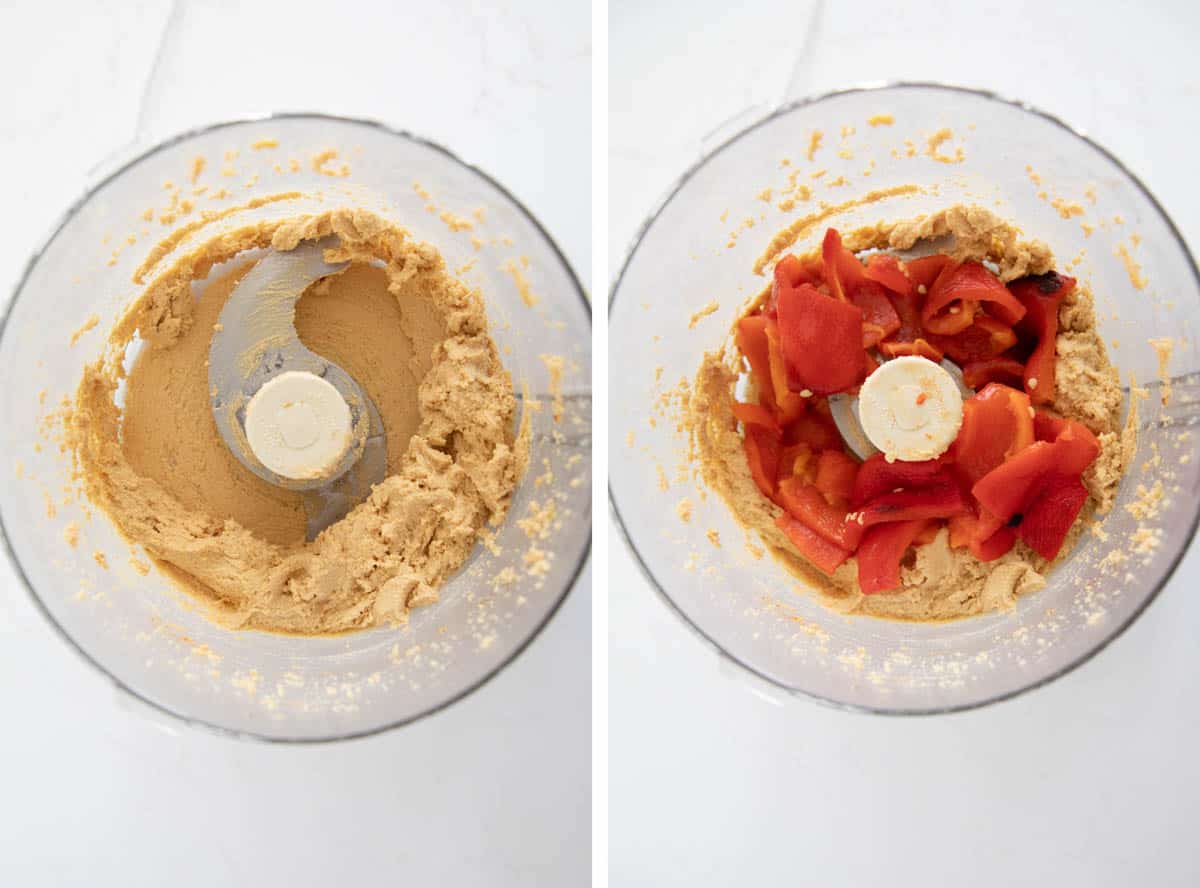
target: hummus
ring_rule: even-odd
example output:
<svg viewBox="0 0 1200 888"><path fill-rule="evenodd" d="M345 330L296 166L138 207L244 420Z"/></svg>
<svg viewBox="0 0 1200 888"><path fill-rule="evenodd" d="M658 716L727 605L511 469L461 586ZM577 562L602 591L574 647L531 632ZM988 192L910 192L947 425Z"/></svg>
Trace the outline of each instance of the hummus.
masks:
<svg viewBox="0 0 1200 888"><path fill-rule="evenodd" d="M68 423L67 438L86 492L130 542L141 546L161 569L205 605L208 615L225 626L307 634L328 634L405 620L410 608L436 602L438 588L462 565L486 528L503 520L527 459L528 431L515 429L516 403L509 374L500 362L480 296L449 274L438 251L371 212L340 208L323 214L257 223L222 234L192 248L154 278L113 327L101 357L86 367ZM210 410L207 370L208 352L220 310L259 249L287 250L332 233L341 245L325 254L328 261L351 263L343 272L312 285L297 302L296 325L301 341L354 376L380 411L387 434L387 478L341 520L307 543L302 495L273 486L242 467L221 438ZM126 373L127 350L140 340L142 351Z"/></svg>

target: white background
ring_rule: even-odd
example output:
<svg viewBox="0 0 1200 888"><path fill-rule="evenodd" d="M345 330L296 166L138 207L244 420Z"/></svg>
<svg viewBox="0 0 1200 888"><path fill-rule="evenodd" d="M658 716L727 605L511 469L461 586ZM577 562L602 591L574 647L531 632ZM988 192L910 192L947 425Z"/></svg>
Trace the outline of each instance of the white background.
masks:
<svg viewBox="0 0 1200 888"><path fill-rule="evenodd" d="M1047 688L998 706L958 716L904 720L847 714L761 692L718 660L650 591L616 532L610 529L610 831L612 884L621 886L810 884L826 886L1194 886L1200 884L1200 677L1200 555L1194 547L1169 588L1125 635L1092 662ZM1042 2L885 4L871 0L818 4L796 0L642 2L615 0L610 8L610 271L615 274L636 227L675 178L698 157L707 136L749 107L868 81L927 78L984 87L1031 102L1083 128L1123 159L1158 195L1195 249L1200 248L1200 183L1195 174L1196 142L1200 135L1200 69L1194 64L1200 9L1193 3Z"/></svg>
<svg viewBox="0 0 1200 888"><path fill-rule="evenodd" d="M586 574L544 634L506 671L468 699L416 725L366 740L321 747L280 747L233 741L154 721L135 709L53 635L4 561L0 575L0 886L465 885L581 885L590 870L590 580ZM526 2L491 11L488 3L371 4L289 2L273 8L236 2L0 4L0 71L5 107L1 119L0 287L6 299L27 257L82 186L87 171L139 135L156 135L223 118L273 110L315 110L381 119L439 141L498 178L543 221L585 281L590 273L590 14L586 3Z"/></svg>

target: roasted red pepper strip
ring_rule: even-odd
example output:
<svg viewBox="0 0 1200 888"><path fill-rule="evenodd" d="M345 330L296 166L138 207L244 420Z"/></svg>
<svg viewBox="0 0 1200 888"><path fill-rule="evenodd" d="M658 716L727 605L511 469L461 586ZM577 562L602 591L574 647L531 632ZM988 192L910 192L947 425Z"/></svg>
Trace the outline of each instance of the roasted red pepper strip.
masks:
<svg viewBox="0 0 1200 888"><path fill-rule="evenodd" d="M826 574L831 574L845 561L849 558L850 553L830 543L805 525L785 513L776 519L777 526L786 534L790 541L806 559Z"/></svg>
<svg viewBox="0 0 1200 888"><path fill-rule="evenodd" d="M852 252L843 246L839 233L833 228L827 230L822 245L822 253L825 281L833 298L843 301L849 301L852 289L866 280L864 268Z"/></svg>
<svg viewBox="0 0 1200 888"><path fill-rule="evenodd" d="M925 339L919 338L913 341L887 341L879 343L878 347L887 357L917 356L926 358L939 364L944 358L943 352Z"/></svg>
<svg viewBox="0 0 1200 888"><path fill-rule="evenodd" d="M798 394L790 391L788 387L788 375L777 321L768 319L765 330L768 347L768 363L776 410L780 424L785 425L795 421L805 412L806 406L805 399Z"/></svg>
<svg viewBox="0 0 1200 888"><path fill-rule="evenodd" d="M889 464L883 454L874 454L858 467L850 503L856 509L884 494L889 493L898 488L905 489L931 486L950 480L945 470L946 461L944 457L934 460L915 462L894 461Z"/></svg>
<svg viewBox="0 0 1200 888"><path fill-rule="evenodd" d="M963 403L963 422L953 446L953 457L957 471L971 486L1006 460L1034 442L1034 423L1028 396L1023 392L994 382Z"/></svg>
<svg viewBox="0 0 1200 888"><path fill-rule="evenodd" d="M790 477L798 478L804 483L814 483L816 478L817 459L812 447L805 443L785 444L781 450L778 469L778 480L782 481Z"/></svg>
<svg viewBox="0 0 1200 888"><path fill-rule="evenodd" d="M863 318L862 329L862 348L870 348L900 329L901 321L883 285L870 280L864 280L850 288L850 298L852 303L861 309Z"/></svg>
<svg viewBox="0 0 1200 888"><path fill-rule="evenodd" d="M807 263L794 255L786 255L776 264L774 272L774 280L782 286L795 287L803 283L808 283L814 286L819 286L822 282L822 278L820 266Z"/></svg>
<svg viewBox="0 0 1200 888"><path fill-rule="evenodd" d="M1047 404L1053 401L1056 389L1055 374L1055 351L1058 323L1058 312L1062 299L1074 290L1076 282L1073 278L1052 272L1043 275L1021 279L1010 284L1011 292L1026 310L1019 331L1035 338L1037 343L1025 366L1025 387L1035 405Z"/></svg>
<svg viewBox="0 0 1200 888"><path fill-rule="evenodd" d="M772 413L764 407L758 404L744 403L733 401L732 410L735 417L747 426L756 426L777 436L782 436L782 429Z"/></svg>
<svg viewBox="0 0 1200 888"><path fill-rule="evenodd" d="M996 357L1017 343L1017 336L1012 327L994 318L983 315L977 315L974 322L968 327L954 336L930 336L930 341L954 361L961 366L973 361Z"/></svg>
<svg viewBox="0 0 1200 888"><path fill-rule="evenodd" d="M1002 356L968 362L962 366L963 380L968 387L977 390L993 382L1007 385L1011 387L1023 387L1024 364L1014 359Z"/></svg>
<svg viewBox="0 0 1200 888"><path fill-rule="evenodd" d="M1053 475L1041 481L1032 500L1025 508L1017 533L1028 546L1044 558L1051 561L1057 557L1068 534L1089 494L1078 476Z"/></svg>
<svg viewBox="0 0 1200 888"><path fill-rule="evenodd" d="M864 527L855 521L847 520L847 509L829 503L816 486L803 484L799 479L783 479L776 495L777 503L794 518L800 521L827 541L849 552L853 552L863 535Z"/></svg>
<svg viewBox="0 0 1200 888"><path fill-rule="evenodd" d="M784 432L784 443L789 445L802 443L807 445L815 452L830 450L841 451L844 445L840 433L831 417L822 409L825 402L814 399L810 403L810 409L802 416L785 427Z"/></svg>
<svg viewBox="0 0 1200 888"><path fill-rule="evenodd" d="M922 286L927 293L946 266L955 264L955 260L943 253L910 260L905 263L905 270L914 290L919 291Z"/></svg>
<svg viewBox="0 0 1200 888"><path fill-rule="evenodd" d="M980 508L978 512L967 512L953 517L949 520L950 536L950 544L952 548L969 548L972 554L980 561L988 562L996 559L1007 553L1015 542L1016 532L1004 522Z"/></svg>
<svg viewBox="0 0 1200 888"><path fill-rule="evenodd" d="M951 335L965 329L973 320L978 306L986 304L988 310L996 319L1010 326L1018 322L1026 313L1026 309L993 273L977 262L965 262L955 267L944 270L931 289L922 309L922 323L928 331L941 335Z"/></svg>
<svg viewBox="0 0 1200 888"><path fill-rule="evenodd" d="M850 500L859 466L855 460L840 450L827 450L819 454L816 471L815 485L829 503L845 508Z"/></svg>
<svg viewBox="0 0 1200 888"><path fill-rule="evenodd" d="M752 425L744 429L743 444L752 478L765 497L774 497L781 447L780 439L777 435Z"/></svg>
<svg viewBox="0 0 1200 888"><path fill-rule="evenodd" d="M1053 442L1036 441L981 478L972 489L973 494L983 507L1002 520L1007 521L1024 510L1036 494L1043 479L1053 476L1078 477L1097 457L1100 449L1098 441L1092 433L1078 422L1068 420Z"/></svg>
<svg viewBox="0 0 1200 888"><path fill-rule="evenodd" d="M885 253L875 253L868 258L864 275L869 280L875 281L894 293L901 296L906 296L913 292L914 288L908 277L905 273L896 257Z"/></svg>
<svg viewBox="0 0 1200 888"><path fill-rule="evenodd" d="M807 283L795 288L778 287L779 328L783 354L787 365L790 388L794 391L806 390L818 394L830 394L850 389L861 380L862 312L858 307L823 294Z"/></svg>
<svg viewBox="0 0 1200 888"><path fill-rule="evenodd" d="M753 315L739 319L735 336L735 344L739 351L748 361L760 402L768 409L773 411L777 408L769 361L769 349L766 331L770 319L762 315Z"/></svg>
<svg viewBox="0 0 1200 888"><path fill-rule="evenodd" d="M886 493L873 499L859 511L851 521L869 527L883 523L923 519L948 518L967 511L968 506L957 483L944 482L931 486Z"/></svg>
<svg viewBox="0 0 1200 888"><path fill-rule="evenodd" d="M897 589L901 586L900 566L906 552L928 523L920 519L886 524L871 528L864 536L857 550L858 579L861 591L865 594L875 594Z"/></svg>

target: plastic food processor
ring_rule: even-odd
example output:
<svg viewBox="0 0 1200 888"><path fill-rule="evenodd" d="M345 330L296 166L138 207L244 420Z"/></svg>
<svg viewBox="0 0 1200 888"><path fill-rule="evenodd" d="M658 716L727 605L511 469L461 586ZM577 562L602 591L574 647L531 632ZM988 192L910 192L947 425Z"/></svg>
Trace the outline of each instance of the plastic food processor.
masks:
<svg viewBox="0 0 1200 888"><path fill-rule="evenodd" d="M1174 225L1142 184L1111 154L1053 117L991 94L933 84L903 84L842 92L784 105L725 141L684 174L641 229L610 296L612 352L623 357L611 370L611 496L616 516L647 578L677 613L722 655L782 690L844 707L884 713L933 713L976 707L1040 686L1085 661L1119 635L1166 585L1193 536L1200 514L1196 392L1200 363L1195 337L1200 308L1200 273ZM847 231L880 221L907 219L957 204L980 204L1051 247L1057 266L1094 292L1100 334L1123 381L1125 405L1139 401L1138 451L1123 480L1115 506L1048 577L1046 589L1021 598L1014 609L941 624L904 623L836 613L825 607L741 528L720 496L707 488L691 453L681 409L704 353L725 345L732 323L769 280L754 271L777 233L807 216L783 252L807 253L818 246L827 226ZM1161 482L1162 500L1147 509L1147 491Z"/></svg>
<svg viewBox="0 0 1200 888"><path fill-rule="evenodd" d="M363 735L406 723L458 700L508 664L548 621L572 585L586 557L590 534L590 310L580 284L558 249L528 210L491 178L432 143L369 121L301 114L224 123L185 133L137 155L87 189L30 262L12 300L0 337L0 364L15 382L0 395L4 451L18 476L5 486L0 511L8 550L39 606L73 646L121 687L159 710L218 730L273 740L314 741ZM252 221L321 212L341 205L368 208L435 246L465 284L479 289L522 412L530 411L532 434L529 468L502 526L441 589L437 604L413 610L408 623L325 638L227 630L206 619L195 602L156 567L143 576L145 553L131 552L104 515L82 498L54 420L63 398L72 399L84 366L99 356L107 331L141 291L130 277L155 244L175 232L187 247ZM210 352L211 406L223 438L248 468L271 482L303 491L326 509L310 509L309 538L345 513L381 477L384 431L373 403L341 368L302 347L289 321L296 297L311 282L341 269L324 263L320 244L287 253L262 251L254 271L241 280L245 297L228 301ZM191 214L154 214L167 182L185 182L198 157L236 159L236 178L212 178L235 193L223 201L202 191ZM530 543L516 522L551 497L559 519L538 546L545 554L533 570L523 559ZM269 290L277 316L265 326L283 337L248 336L247 306ZM469 227L457 221L477 210ZM294 192L283 200L254 200Z"/></svg>

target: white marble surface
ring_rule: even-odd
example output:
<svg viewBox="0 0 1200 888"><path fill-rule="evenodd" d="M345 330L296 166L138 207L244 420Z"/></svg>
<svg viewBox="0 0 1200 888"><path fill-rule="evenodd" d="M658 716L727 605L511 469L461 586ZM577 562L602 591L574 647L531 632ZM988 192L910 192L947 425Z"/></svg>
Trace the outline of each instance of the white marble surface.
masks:
<svg viewBox="0 0 1200 888"><path fill-rule="evenodd" d="M615 531L610 531L611 883L620 886L815 884L837 886L1017 885L1107 886L1200 884L1194 825L1200 813L1200 665L1194 631L1200 620L1200 556L1195 545L1165 593L1123 637L1089 664L1050 686L1002 705L958 716L907 720L846 714L798 701L778 702L717 660L648 589ZM1032 102L1081 126L1127 162L1163 201L1194 248L1200 247L1200 186L1193 175L1200 79L1180 62L1191 57L1200 17L1191 3L1141 3L1135 9L1095 3L928 3L914 8L874 2L816 4L762 0L733 4L710 0L648 4L617 0L611 6L610 271L618 270L625 246L651 205L721 126L752 106L767 108L786 97L878 80L941 80L985 87Z"/></svg>
<svg viewBox="0 0 1200 888"><path fill-rule="evenodd" d="M6 707L0 753L0 884L17 886L397 885L580 885L590 870L590 570L545 632L507 671L465 701L411 727L363 741L320 747L280 747L232 741L152 721L133 708L53 635L4 561L0 566L0 691ZM138 136L150 137L215 119L268 110L317 110L382 119L442 142L499 178L544 221L585 281L591 265L589 157L590 14L585 3L525 2L490 11L485 3L190 3L22 3L0 5L0 79L6 84L0 148L5 175L0 285L6 299L31 249L79 191L88 169Z"/></svg>

